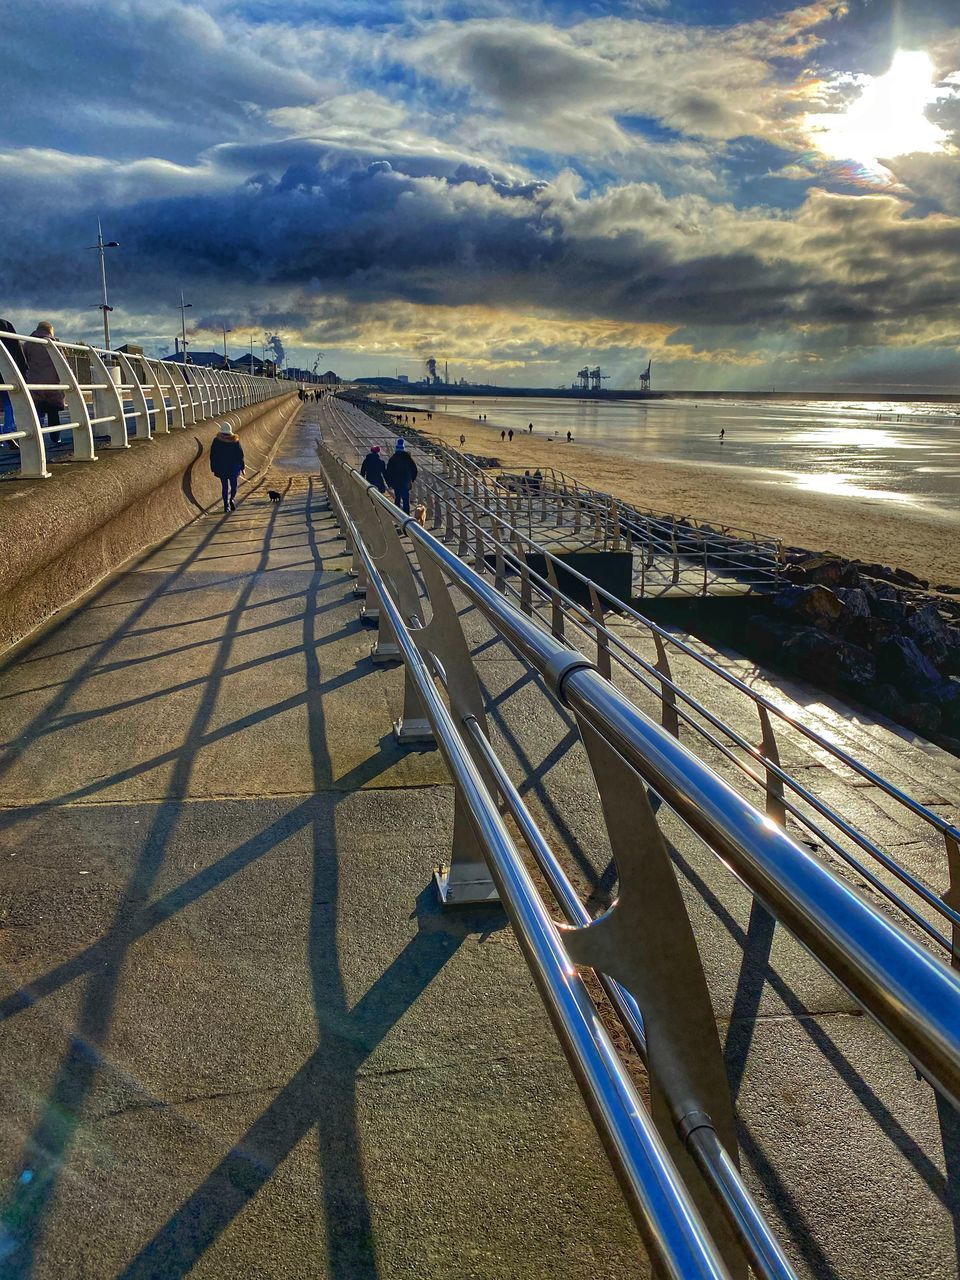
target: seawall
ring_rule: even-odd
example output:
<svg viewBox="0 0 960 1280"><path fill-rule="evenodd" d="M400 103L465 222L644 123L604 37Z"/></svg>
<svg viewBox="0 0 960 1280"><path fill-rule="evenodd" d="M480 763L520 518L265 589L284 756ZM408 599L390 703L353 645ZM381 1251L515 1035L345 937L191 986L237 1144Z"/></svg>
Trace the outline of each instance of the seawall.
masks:
<svg viewBox="0 0 960 1280"><path fill-rule="evenodd" d="M98 461L57 464L51 479L8 481L0 485L0 542L5 550L0 560L0 651L16 643L135 554L179 530L220 501L220 483L209 470L208 451L222 421L228 420L241 437L247 466L240 492L256 486L283 431L294 419L301 406L295 392L200 422L186 429L131 443L127 450L100 450Z"/></svg>

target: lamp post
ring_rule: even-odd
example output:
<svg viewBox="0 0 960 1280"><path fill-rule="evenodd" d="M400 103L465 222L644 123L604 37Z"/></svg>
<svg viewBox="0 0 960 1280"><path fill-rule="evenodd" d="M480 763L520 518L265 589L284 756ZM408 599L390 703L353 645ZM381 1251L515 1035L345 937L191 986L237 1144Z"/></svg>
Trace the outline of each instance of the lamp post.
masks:
<svg viewBox="0 0 960 1280"><path fill-rule="evenodd" d="M224 367L225 369L229 368L229 363L227 353L227 333L232 332L232 329L222 324L221 325L223 336L223 347Z"/></svg>
<svg viewBox="0 0 960 1280"><path fill-rule="evenodd" d="M117 241L104 242L100 219L98 219L98 238L96 245L87 248L98 250L99 255L102 293L102 302L96 306L103 312L104 349L110 351L109 314L113 309L108 303L107 286L105 266L105 249L120 247Z"/></svg>
<svg viewBox="0 0 960 1280"><path fill-rule="evenodd" d="M185 366L187 362L187 343L185 329L185 310L191 308L192 304L185 303L183 292L181 289L181 299L179 304L181 312L181 338L183 362Z"/></svg>

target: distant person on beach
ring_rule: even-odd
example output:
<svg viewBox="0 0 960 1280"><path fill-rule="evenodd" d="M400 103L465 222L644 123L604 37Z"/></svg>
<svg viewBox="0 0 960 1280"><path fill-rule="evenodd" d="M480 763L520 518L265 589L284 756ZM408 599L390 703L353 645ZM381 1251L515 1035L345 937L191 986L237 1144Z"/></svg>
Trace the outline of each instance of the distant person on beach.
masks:
<svg viewBox="0 0 960 1280"><path fill-rule="evenodd" d="M386 465L380 455L380 446L373 445L363 460L360 470L361 477L365 479L382 493L386 491L385 477L386 473Z"/></svg>
<svg viewBox="0 0 960 1280"><path fill-rule="evenodd" d="M512 442L514 434L512 429L509 429L507 433L508 439L511 444Z"/></svg>
<svg viewBox="0 0 960 1280"><path fill-rule="evenodd" d="M466 441L466 438L464 434L460 434L459 441L461 447L465 445Z"/></svg>
<svg viewBox="0 0 960 1280"><path fill-rule="evenodd" d="M418 474L416 465L405 449L405 441L400 437L396 442L395 451L386 465L386 479L394 494L394 501L406 514L410 515L410 504L409 499L410 489Z"/></svg>
<svg viewBox="0 0 960 1280"><path fill-rule="evenodd" d="M501 442L505 441L506 437L506 432L505 430L501 430Z"/></svg>
<svg viewBox="0 0 960 1280"><path fill-rule="evenodd" d="M31 343L26 350L28 381L37 384L57 384L62 380L47 346ZM39 419L45 419L48 427L59 427L61 412L65 406L65 397L63 391L31 391ZM50 322L40 321L31 336L50 340L54 339L54 328ZM55 445L61 443L58 430L49 435L50 442Z"/></svg>
<svg viewBox="0 0 960 1280"><path fill-rule="evenodd" d="M209 460L211 471L221 482L224 513L235 510L236 506L235 500L239 476L245 472L245 461L242 446L239 438L228 425L224 424L210 446Z"/></svg>
<svg viewBox="0 0 960 1280"><path fill-rule="evenodd" d="M573 439L571 431L567 430L566 437L568 443L572 442Z"/></svg>
<svg viewBox="0 0 960 1280"><path fill-rule="evenodd" d="M532 433L533 429L533 424L532 422L528 424L528 433Z"/></svg>
<svg viewBox="0 0 960 1280"><path fill-rule="evenodd" d="M721 428L719 435L720 442L723 442L725 434L725 429Z"/></svg>
<svg viewBox="0 0 960 1280"><path fill-rule="evenodd" d="M22 346L18 341L2 336L16 332L14 326L5 319L0 319L0 342L9 354L20 373L26 378L27 365ZM8 392L0 392L3 409L3 423L2 430L5 434L16 430L12 402ZM7 442L12 450L19 450L18 441L12 440Z"/></svg>

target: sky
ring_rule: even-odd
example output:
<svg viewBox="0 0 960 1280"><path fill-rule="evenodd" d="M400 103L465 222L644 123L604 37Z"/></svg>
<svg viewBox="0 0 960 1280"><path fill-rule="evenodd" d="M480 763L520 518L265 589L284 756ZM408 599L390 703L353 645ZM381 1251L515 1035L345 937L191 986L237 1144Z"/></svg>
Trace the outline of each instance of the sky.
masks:
<svg viewBox="0 0 960 1280"><path fill-rule="evenodd" d="M654 388L921 391L960 387L960 11L955 0L818 0L798 6L766 0L435 0L67 0L33 0L4 12L4 126L0 151L0 312L23 332L50 318L61 337L95 342L100 334L97 218L106 237L113 341L139 341L152 356L172 351L183 289L196 348L219 348L225 324L232 356L278 333L291 363L341 373L422 375L427 357L449 362L451 379L543 387L568 386L582 365L601 365L611 388L631 388L652 359Z"/></svg>

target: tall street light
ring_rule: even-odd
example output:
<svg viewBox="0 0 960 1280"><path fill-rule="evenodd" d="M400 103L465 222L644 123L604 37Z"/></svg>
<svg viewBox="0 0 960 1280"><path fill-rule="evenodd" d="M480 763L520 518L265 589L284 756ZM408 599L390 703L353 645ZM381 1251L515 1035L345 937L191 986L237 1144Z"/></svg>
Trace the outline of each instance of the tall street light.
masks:
<svg viewBox="0 0 960 1280"><path fill-rule="evenodd" d="M98 239L96 245L87 247L91 249L97 249L99 254L102 292L102 299L101 304L97 304L97 309L102 310L104 335L104 348L110 351L109 314L113 308L108 304L107 285L105 267L105 249L120 247L117 241L104 242L100 219L98 219Z"/></svg>
<svg viewBox="0 0 960 1280"><path fill-rule="evenodd" d="M227 353L227 339L226 335L230 332L232 332L232 328L228 327L221 323L221 325L223 336L223 346L224 368L229 368L229 363Z"/></svg>
<svg viewBox="0 0 960 1280"><path fill-rule="evenodd" d="M185 310L191 308L193 304L185 303L183 292L181 289L181 299L179 304L181 312L181 345L183 363L187 364L187 343L185 329Z"/></svg>

